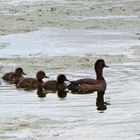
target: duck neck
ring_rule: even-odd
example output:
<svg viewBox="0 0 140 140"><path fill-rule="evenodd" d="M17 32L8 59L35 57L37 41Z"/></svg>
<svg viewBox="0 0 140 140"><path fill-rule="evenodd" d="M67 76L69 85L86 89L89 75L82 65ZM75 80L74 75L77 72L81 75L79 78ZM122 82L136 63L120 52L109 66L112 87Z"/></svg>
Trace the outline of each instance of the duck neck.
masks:
<svg viewBox="0 0 140 140"><path fill-rule="evenodd" d="M38 79L39 84L40 83L43 83L43 80L42 79Z"/></svg>
<svg viewBox="0 0 140 140"><path fill-rule="evenodd" d="M64 82L60 82L59 80L59 82L57 81L58 86L59 85L64 84Z"/></svg>
<svg viewBox="0 0 140 140"><path fill-rule="evenodd" d="M58 80L57 83L58 85L63 84L64 84L64 81L60 80Z"/></svg>
<svg viewBox="0 0 140 140"><path fill-rule="evenodd" d="M103 69L99 69L101 70L96 71L96 79L99 80L104 80L103 73Z"/></svg>

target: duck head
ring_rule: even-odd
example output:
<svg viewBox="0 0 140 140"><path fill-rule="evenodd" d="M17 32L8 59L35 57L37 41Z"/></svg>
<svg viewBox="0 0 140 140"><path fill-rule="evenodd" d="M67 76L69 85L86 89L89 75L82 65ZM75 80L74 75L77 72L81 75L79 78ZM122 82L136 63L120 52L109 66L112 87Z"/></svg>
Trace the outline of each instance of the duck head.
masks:
<svg viewBox="0 0 140 140"><path fill-rule="evenodd" d="M65 82L66 81L70 81L68 80L67 80L66 76L64 74L60 74L59 76L58 74L57 81L60 85L61 84Z"/></svg>
<svg viewBox="0 0 140 140"><path fill-rule="evenodd" d="M98 80L103 79L103 70L106 66L106 68L110 67L106 65L104 60L102 59L98 59L95 63L95 65L94 66L97 77Z"/></svg>
<svg viewBox="0 0 140 140"><path fill-rule="evenodd" d="M23 72L23 69L19 67L19 69L18 67L15 71L15 74L19 76L23 75L27 75Z"/></svg>
<svg viewBox="0 0 140 140"><path fill-rule="evenodd" d="M50 78L47 76L46 75L44 71L38 71L36 75L37 80L42 82L42 79L45 78Z"/></svg>

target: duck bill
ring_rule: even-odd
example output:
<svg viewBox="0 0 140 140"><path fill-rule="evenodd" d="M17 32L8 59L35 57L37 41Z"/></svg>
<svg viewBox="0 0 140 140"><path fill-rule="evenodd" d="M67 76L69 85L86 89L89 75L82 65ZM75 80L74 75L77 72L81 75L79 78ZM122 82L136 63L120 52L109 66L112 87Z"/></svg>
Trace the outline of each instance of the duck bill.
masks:
<svg viewBox="0 0 140 140"><path fill-rule="evenodd" d="M45 78L50 78L47 76L45 76Z"/></svg>
<svg viewBox="0 0 140 140"><path fill-rule="evenodd" d="M105 64L105 66L103 67L109 68L109 66Z"/></svg>
<svg viewBox="0 0 140 140"><path fill-rule="evenodd" d="M26 73L22 72L22 75L28 75Z"/></svg>
<svg viewBox="0 0 140 140"><path fill-rule="evenodd" d="M69 81L67 78L65 81Z"/></svg>

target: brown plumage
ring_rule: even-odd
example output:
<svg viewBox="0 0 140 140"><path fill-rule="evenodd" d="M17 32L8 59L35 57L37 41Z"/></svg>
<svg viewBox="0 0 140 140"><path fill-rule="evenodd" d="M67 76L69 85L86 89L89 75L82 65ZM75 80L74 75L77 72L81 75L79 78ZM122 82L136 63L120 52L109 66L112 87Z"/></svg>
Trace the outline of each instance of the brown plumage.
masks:
<svg viewBox="0 0 140 140"><path fill-rule="evenodd" d="M41 87L43 83L43 80L41 79L45 78L49 78L44 74L46 73L42 71L38 71L36 75L36 78L23 78L20 80L19 81L17 85L18 88L23 88L27 90L37 89L40 85Z"/></svg>
<svg viewBox="0 0 140 140"><path fill-rule="evenodd" d="M23 69L19 67L19 68L16 69L15 72L11 72L4 74L5 75L1 78L4 80L10 83L12 83L17 84L20 78L24 78L23 77L22 75L26 75L23 71Z"/></svg>
<svg viewBox="0 0 140 140"><path fill-rule="evenodd" d="M66 76L64 74L60 74L59 76L58 74L57 80L51 80L44 83L43 86L45 90L53 92L60 91L65 91L65 90L67 86L65 83L66 80L67 82Z"/></svg>
<svg viewBox="0 0 140 140"><path fill-rule="evenodd" d="M85 94L90 93L96 91L100 91L98 92L105 91L106 89L106 82L103 76L103 69L106 67L108 67L105 63L103 59L98 59L95 64L94 66L96 74L96 79L92 79L86 78L88 79L84 78L86 79L80 79L76 81L72 81L70 85L69 84L68 89L72 91L74 93Z"/></svg>

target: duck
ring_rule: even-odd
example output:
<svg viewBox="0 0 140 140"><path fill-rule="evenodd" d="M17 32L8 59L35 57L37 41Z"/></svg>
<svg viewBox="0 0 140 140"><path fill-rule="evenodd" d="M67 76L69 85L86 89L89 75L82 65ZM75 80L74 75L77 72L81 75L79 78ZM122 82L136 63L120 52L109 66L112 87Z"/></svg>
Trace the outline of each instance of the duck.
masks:
<svg viewBox="0 0 140 140"><path fill-rule="evenodd" d="M28 78L23 78L19 80L18 84L15 86L18 88L23 88L27 90L31 90L38 89L38 87L42 86L44 82L43 83L43 78L50 78L47 76L46 75L44 71L38 71L36 75L36 78L30 78L26 77Z"/></svg>
<svg viewBox="0 0 140 140"><path fill-rule="evenodd" d="M17 84L19 82L20 78L23 78L23 75L26 75L21 67L17 67L19 68L16 68L15 72L9 72L4 74L2 78L4 80L7 82L12 83L10 84L14 83L12 84Z"/></svg>
<svg viewBox="0 0 140 140"><path fill-rule="evenodd" d="M75 81L71 81L67 88L73 93L84 94L92 93L96 91L99 92L105 91L106 89L106 82L103 76L103 70L104 68L108 68L110 66L106 65L106 64L104 60L103 59L100 59L96 60L94 67L96 75L96 79L87 78L83 79L80 79Z"/></svg>
<svg viewBox="0 0 140 140"><path fill-rule="evenodd" d="M52 80L46 81L43 85L44 90L48 92L55 92L53 93L57 92L58 97L63 98L67 96L67 92L66 89L67 85L66 85L65 81L69 81L64 74L60 74L57 76L57 80Z"/></svg>
<svg viewBox="0 0 140 140"><path fill-rule="evenodd" d="M61 98L65 98L67 95L68 90L67 92L66 90L67 84L66 86L65 81L69 81L65 78L67 77L63 74L59 74L57 77L57 80L51 80L47 81L43 84L42 85L40 84L38 85L37 92L38 97L42 98L46 97L46 94L51 92L52 94L52 92L55 93L57 92L58 97Z"/></svg>

